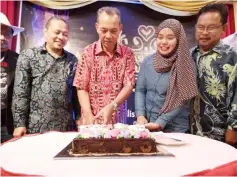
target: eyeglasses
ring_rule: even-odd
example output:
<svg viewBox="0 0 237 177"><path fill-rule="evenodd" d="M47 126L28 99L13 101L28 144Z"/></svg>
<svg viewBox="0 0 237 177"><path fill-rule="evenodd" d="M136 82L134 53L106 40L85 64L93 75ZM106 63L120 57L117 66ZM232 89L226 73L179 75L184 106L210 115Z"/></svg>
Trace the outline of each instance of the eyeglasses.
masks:
<svg viewBox="0 0 237 177"><path fill-rule="evenodd" d="M201 25L197 25L195 26L197 31L202 33L203 32L206 30L208 33L213 32L214 32L219 28L223 26L223 25L216 26L212 25L211 25L207 27Z"/></svg>

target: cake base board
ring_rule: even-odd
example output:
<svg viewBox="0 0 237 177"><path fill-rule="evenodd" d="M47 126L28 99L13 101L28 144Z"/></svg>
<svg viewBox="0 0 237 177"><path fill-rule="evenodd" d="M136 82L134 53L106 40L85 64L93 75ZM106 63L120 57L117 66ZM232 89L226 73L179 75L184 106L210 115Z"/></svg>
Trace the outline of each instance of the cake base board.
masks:
<svg viewBox="0 0 237 177"><path fill-rule="evenodd" d="M99 153L101 154L96 153L80 154L73 154L72 151L72 142L71 142L54 157L55 160L64 160L68 159L68 160L72 159L83 158L114 158L116 157L121 158L126 157L124 158L135 157L141 157L143 156L148 157L165 156L174 157L174 155L158 145L157 144L157 148L158 152L154 153L103 153L105 154Z"/></svg>

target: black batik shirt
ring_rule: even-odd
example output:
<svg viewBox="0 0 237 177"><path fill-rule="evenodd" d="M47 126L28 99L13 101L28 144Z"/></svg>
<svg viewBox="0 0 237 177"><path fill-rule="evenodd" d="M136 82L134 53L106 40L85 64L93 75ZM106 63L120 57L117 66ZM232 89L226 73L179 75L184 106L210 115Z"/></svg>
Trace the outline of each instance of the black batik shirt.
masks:
<svg viewBox="0 0 237 177"><path fill-rule="evenodd" d="M68 123L72 116L71 102L72 96L70 89L71 88L77 63L77 58L72 54L64 50L62 56L56 59L47 52L46 48L43 46L41 47L29 49L22 51L18 59L14 86L13 101L12 108L15 127L26 127L28 133L41 133L52 130L61 131L66 131L68 127Z"/></svg>

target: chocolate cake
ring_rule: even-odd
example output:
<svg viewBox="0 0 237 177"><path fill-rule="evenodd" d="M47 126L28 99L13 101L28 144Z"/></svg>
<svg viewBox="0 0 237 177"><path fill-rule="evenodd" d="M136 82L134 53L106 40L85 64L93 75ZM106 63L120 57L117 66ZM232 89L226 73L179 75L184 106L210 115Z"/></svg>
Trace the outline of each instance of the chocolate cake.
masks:
<svg viewBox="0 0 237 177"><path fill-rule="evenodd" d="M80 131L78 137L75 138L72 143L72 152L75 154L83 154L96 153L100 154L113 153L156 153L157 151L155 140L151 138L149 130L145 129L145 127L138 125L134 125L130 126L122 124L116 124L113 128L103 125L95 125L83 127L80 127Z"/></svg>
<svg viewBox="0 0 237 177"><path fill-rule="evenodd" d="M124 138L120 139L75 139L73 140L72 149L73 153L78 154L99 153L153 153L157 152L156 144L154 140L150 138L144 139L135 139Z"/></svg>

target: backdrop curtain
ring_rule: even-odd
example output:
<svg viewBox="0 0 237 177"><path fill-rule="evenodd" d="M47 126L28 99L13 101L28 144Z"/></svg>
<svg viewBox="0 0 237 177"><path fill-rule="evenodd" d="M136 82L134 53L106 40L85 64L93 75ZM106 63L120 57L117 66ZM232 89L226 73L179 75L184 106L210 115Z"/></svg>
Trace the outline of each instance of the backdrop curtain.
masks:
<svg viewBox="0 0 237 177"><path fill-rule="evenodd" d="M209 3L218 2L218 0L214 0L198 1L165 1L149 0L151 1L144 0L140 0L143 4L152 9L160 12L163 13L176 16L188 16L196 14L199 10L199 9Z"/></svg>
<svg viewBox="0 0 237 177"><path fill-rule="evenodd" d="M19 17L20 5L21 2L19 1L0 1L1 5L1 12L5 14L7 17L10 23L15 26L18 26ZM12 43L10 47L10 49L15 51L16 47L17 39L16 35L15 37L13 37Z"/></svg>
<svg viewBox="0 0 237 177"><path fill-rule="evenodd" d="M95 2L98 0L49 0L45 1L39 0L27 0L30 1L32 3L45 7L53 9L64 10L76 8L82 7Z"/></svg>
<svg viewBox="0 0 237 177"><path fill-rule="evenodd" d="M225 32L222 36L222 38L224 38L234 33L235 31L235 23L234 10L233 5L229 4L226 5L228 11L229 17L228 15L227 24L227 28Z"/></svg>
<svg viewBox="0 0 237 177"><path fill-rule="evenodd" d="M167 1L147 0L140 0L141 3L151 8L160 12L160 10L164 10L162 13L165 13L170 15L170 12L165 10L170 10L170 11L178 16L186 16L196 14L200 8L208 3L217 2L222 0L216 0L196 1L191 1L193 0L187 1ZM99 0L49 0L45 1L35 0L27 0L35 4L45 7L53 9L61 9L65 10L67 9L78 8L95 2ZM137 0L117 0L120 2L139 3L139 1ZM111 0L109 1L113 1L115 0Z"/></svg>

